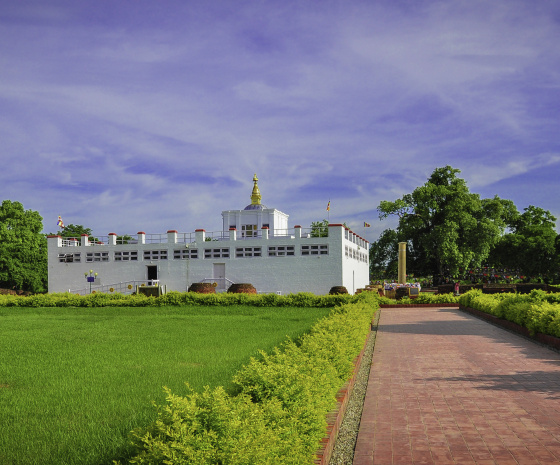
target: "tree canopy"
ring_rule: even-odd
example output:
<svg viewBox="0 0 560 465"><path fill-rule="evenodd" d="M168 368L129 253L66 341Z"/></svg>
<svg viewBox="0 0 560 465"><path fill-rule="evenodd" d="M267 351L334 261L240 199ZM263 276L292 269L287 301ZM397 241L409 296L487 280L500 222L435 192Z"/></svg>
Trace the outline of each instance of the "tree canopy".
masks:
<svg viewBox="0 0 560 465"><path fill-rule="evenodd" d="M47 287L47 242L45 237L41 232L43 227L42 218L37 211L25 210L21 203L4 200L0 207L0 287L13 288L20 290L35 292L44 292Z"/></svg>
<svg viewBox="0 0 560 465"><path fill-rule="evenodd" d="M479 195L470 192L465 181L457 176L460 170L447 166L435 169L425 184L417 188L413 192L393 201L382 201L378 207L380 220L394 214L399 217L397 232L397 240L408 242L407 261L407 270L413 269L415 273L436 276L456 276L463 269L481 266L488 258L493 247L497 243L507 226L507 221L517 216L517 210L511 201L501 199L497 196L492 199L481 199Z"/></svg>
<svg viewBox="0 0 560 465"><path fill-rule="evenodd" d="M63 228L58 230L56 234L64 238L80 238L84 234L88 234L90 242L97 242L98 238L94 237L91 229L80 225L69 224ZM50 232L49 235L53 235Z"/></svg>
<svg viewBox="0 0 560 465"><path fill-rule="evenodd" d="M391 229L387 229L383 231L378 240L370 244L370 274L373 279L396 279L398 275L398 235L396 231Z"/></svg>
<svg viewBox="0 0 560 465"><path fill-rule="evenodd" d="M328 227L329 223L328 220L324 219L325 220L321 221L312 222L310 236L313 237L328 237Z"/></svg>
<svg viewBox="0 0 560 465"><path fill-rule="evenodd" d="M511 232L503 235L491 254L491 262L498 266L511 269L530 276L548 275L554 271L558 265L558 253L557 249L558 237L555 230L555 223L556 219L549 211L531 205L524 209L524 213L511 217L508 225Z"/></svg>

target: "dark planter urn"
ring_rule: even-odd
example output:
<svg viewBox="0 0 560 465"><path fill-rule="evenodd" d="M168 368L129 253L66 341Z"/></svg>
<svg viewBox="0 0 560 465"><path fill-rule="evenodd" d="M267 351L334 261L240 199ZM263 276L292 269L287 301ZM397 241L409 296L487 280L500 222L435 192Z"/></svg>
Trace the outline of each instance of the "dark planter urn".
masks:
<svg viewBox="0 0 560 465"><path fill-rule="evenodd" d="M213 283L192 283L188 290L190 292L194 292L206 294L214 294L217 292Z"/></svg>
<svg viewBox="0 0 560 465"><path fill-rule="evenodd" d="M330 288L329 295L348 294L348 292L345 286L334 286Z"/></svg>
<svg viewBox="0 0 560 465"><path fill-rule="evenodd" d="M253 294L257 294L257 290L256 289L252 284L248 283L234 283L229 287L227 292L230 293L240 293Z"/></svg>

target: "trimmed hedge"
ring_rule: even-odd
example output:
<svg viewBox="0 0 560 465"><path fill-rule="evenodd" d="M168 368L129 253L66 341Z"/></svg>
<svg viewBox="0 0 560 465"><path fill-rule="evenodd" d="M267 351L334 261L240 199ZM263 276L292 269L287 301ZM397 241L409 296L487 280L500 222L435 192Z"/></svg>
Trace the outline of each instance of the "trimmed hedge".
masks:
<svg viewBox="0 0 560 465"><path fill-rule="evenodd" d="M560 337L560 293L549 294L541 290L534 289L527 294L484 294L480 291L472 291L460 297L459 302L463 305L515 323L528 329L531 335L538 333Z"/></svg>
<svg viewBox="0 0 560 465"><path fill-rule="evenodd" d="M254 358L233 377L238 390L230 396L221 386L211 391L208 387L201 393L192 392L185 397L176 396L167 389L167 404L158 408L158 419L150 427L135 430L131 435L138 454L128 462L137 464L194 463L202 465L281 464L312 464L320 442L326 431L326 416L336 404L336 394L352 374L354 360L361 351L377 306L376 298L367 296L352 304L347 304L334 308L329 316L321 320L296 343L289 340L270 354L262 353L259 359Z"/></svg>
<svg viewBox="0 0 560 465"><path fill-rule="evenodd" d="M38 294L26 297L11 295L0 295L0 307L103 307L107 306L116 307L173 306L187 306L191 305L212 306L251 305L261 307L318 307L323 308L361 301L360 295L316 295L309 293L287 294L289 295L263 294L253 295L242 293L203 294L194 292L180 292L172 291L158 297L141 295L105 294L99 293L82 296L69 293Z"/></svg>
<svg viewBox="0 0 560 465"><path fill-rule="evenodd" d="M397 306L411 304L438 304L455 303L459 302L459 297L451 293L447 294L420 293L417 297L413 299L409 297L403 298L397 301L397 300L386 297L378 297L379 304L390 305L395 305Z"/></svg>

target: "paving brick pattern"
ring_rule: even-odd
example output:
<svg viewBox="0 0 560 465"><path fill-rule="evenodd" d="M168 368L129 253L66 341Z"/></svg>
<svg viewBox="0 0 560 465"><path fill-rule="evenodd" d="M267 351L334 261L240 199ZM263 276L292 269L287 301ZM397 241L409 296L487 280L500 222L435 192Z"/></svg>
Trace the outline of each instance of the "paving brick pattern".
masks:
<svg viewBox="0 0 560 465"><path fill-rule="evenodd" d="M460 311L448 308L382 309L353 465L429 464L440 465L454 464L467 465L511 465L560 464L560 354Z"/></svg>

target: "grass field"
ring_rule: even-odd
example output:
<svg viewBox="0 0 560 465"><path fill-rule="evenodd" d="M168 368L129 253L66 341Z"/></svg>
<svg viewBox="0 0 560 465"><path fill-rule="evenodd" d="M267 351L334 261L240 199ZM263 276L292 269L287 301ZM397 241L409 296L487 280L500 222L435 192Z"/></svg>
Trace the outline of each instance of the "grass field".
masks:
<svg viewBox="0 0 560 465"><path fill-rule="evenodd" d="M114 459L126 457L129 452L127 436L130 429L150 423L156 417L152 401L164 403L163 386L168 386L176 394L186 393L185 381L196 391L205 385L231 387L230 381L233 374L261 349L268 351L289 337L297 338L330 310L322 308L261 308L245 306L227 307L81 308L0 308L0 463L4 465L55 464L109 464Z"/></svg>

